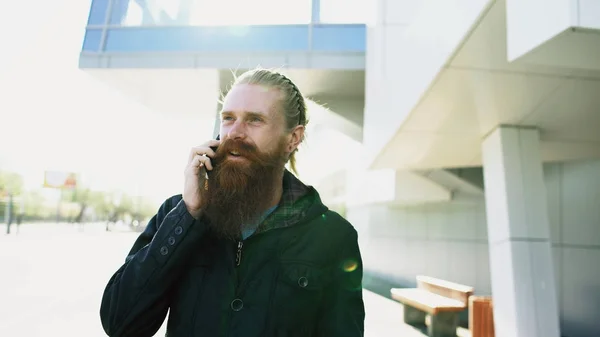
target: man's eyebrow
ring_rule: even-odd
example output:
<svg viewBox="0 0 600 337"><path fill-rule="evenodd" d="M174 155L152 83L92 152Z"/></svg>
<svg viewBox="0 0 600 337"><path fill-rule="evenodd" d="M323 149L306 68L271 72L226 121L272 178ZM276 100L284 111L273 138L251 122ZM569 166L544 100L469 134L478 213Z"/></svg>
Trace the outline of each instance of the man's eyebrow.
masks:
<svg viewBox="0 0 600 337"><path fill-rule="evenodd" d="M260 112L246 112L247 115L251 117L255 117L268 118L267 114Z"/></svg>
<svg viewBox="0 0 600 337"><path fill-rule="evenodd" d="M268 118L268 115L264 113L255 111L245 111L244 114L245 114L252 117L257 117ZM231 111L224 111L220 112L220 115L231 115L235 114Z"/></svg>

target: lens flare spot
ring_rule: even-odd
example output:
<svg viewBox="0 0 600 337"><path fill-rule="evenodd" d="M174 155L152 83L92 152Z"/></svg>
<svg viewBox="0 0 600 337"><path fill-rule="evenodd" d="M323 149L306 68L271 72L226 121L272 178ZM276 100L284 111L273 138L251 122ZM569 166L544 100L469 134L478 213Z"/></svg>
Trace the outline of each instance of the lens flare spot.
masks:
<svg viewBox="0 0 600 337"><path fill-rule="evenodd" d="M322 218L325 219L326 219L326 215L324 214L322 214Z"/></svg>
<svg viewBox="0 0 600 337"><path fill-rule="evenodd" d="M345 260L342 267L345 272L352 272L356 270L358 266L358 265L357 261L350 259L346 260Z"/></svg>

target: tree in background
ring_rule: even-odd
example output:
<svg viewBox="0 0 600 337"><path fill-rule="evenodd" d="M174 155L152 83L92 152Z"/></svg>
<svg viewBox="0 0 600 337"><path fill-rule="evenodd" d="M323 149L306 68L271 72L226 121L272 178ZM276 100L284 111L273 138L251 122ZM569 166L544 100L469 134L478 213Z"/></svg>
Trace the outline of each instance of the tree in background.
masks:
<svg viewBox="0 0 600 337"><path fill-rule="evenodd" d="M61 201L64 205L69 219L75 222L83 222L91 220L109 221L127 220L128 223L136 221L142 224L155 214L157 207L153 201L143 196L134 196L118 191L101 191L93 190L87 187L78 186L72 189L64 189L61 194ZM57 215L57 208L56 199L47 198L41 187L37 189L25 190L23 177L18 173L0 170L0 219L3 219L6 209L5 205L8 200L8 193L12 194L15 199L15 207L22 202L24 206L24 216L27 221L55 220Z"/></svg>
<svg viewBox="0 0 600 337"><path fill-rule="evenodd" d="M23 193L23 200L25 211L25 220L38 220L47 219L56 216L56 207L55 203L50 203L43 195L40 190L31 190Z"/></svg>
<svg viewBox="0 0 600 337"><path fill-rule="evenodd" d="M22 176L14 172L0 171L0 193L5 194L11 193L14 195L21 195L23 188L24 184Z"/></svg>
<svg viewBox="0 0 600 337"><path fill-rule="evenodd" d="M0 217L3 219L7 219L7 213L8 208L4 206L11 200L13 201L10 213L14 214L14 196L21 196L23 188L23 179L18 173L4 171L0 171Z"/></svg>
<svg viewBox="0 0 600 337"><path fill-rule="evenodd" d="M88 188L83 188L79 187L71 190L63 190L63 202L78 204L78 213L72 216L74 222L81 222L85 221L85 215L87 210L94 214L96 219L111 222L116 222L120 220L130 223L134 221L142 222L154 215L156 211L156 205L147 198L140 196L135 197L120 191L93 191Z"/></svg>

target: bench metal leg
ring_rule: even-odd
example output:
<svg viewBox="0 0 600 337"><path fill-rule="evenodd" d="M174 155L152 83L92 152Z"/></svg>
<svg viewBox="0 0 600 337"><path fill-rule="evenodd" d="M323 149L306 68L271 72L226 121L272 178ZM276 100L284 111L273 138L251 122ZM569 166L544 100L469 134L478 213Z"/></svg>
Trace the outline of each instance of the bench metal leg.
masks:
<svg viewBox="0 0 600 337"><path fill-rule="evenodd" d="M458 313L454 312L444 312L434 315L430 315L430 323L428 327L428 337L456 337L456 330L458 326L459 318Z"/></svg>
<svg viewBox="0 0 600 337"><path fill-rule="evenodd" d="M418 324L424 324L425 322L426 313L425 312L413 307L406 305L404 305L404 322L411 325Z"/></svg>

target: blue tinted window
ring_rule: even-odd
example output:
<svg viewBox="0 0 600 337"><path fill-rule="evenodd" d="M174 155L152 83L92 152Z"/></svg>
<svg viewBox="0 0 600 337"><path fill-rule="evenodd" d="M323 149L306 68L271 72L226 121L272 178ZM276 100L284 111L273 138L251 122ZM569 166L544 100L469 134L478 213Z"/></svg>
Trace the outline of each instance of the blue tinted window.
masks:
<svg viewBox="0 0 600 337"><path fill-rule="evenodd" d="M363 24L348 24L346 25L317 25L313 27L313 49L320 51L362 52L366 51L366 26Z"/></svg>
<svg viewBox="0 0 600 337"><path fill-rule="evenodd" d="M308 49L308 25L286 25L284 26L237 26L215 27L128 28L112 29L108 31L106 43L106 51L138 52L143 51L218 51L299 51Z"/></svg>
<svg viewBox="0 0 600 337"><path fill-rule="evenodd" d="M141 16L142 14L136 12L142 10L140 5L137 2L128 0L114 0L111 8L111 12L110 23L113 24L119 24L117 25L125 24L126 19L130 6L131 2L131 14L136 15L136 14ZM141 21L135 24L139 25L142 23Z"/></svg>
<svg viewBox="0 0 600 337"><path fill-rule="evenodd" d="M99 50L100 45L101 41L102 31L101 29L87 29L85 35L82 50L85 51L90 51L95 52Z"/></svg>
<svg viewBox="0 0 600 337"><path fill-rule="evenodd" d="M282 26L243 26L209 27L124 28L110 29L107 34L106 51L137 52L172 51L213 51L217 52L230 51L238 52L251 51L303 51L308 50L308 25L284 25ZM341 25L313 25L312 47L315 51L351 52L364 52L366 48L366 28L364 24L345 24Z"/></svg>
<svg viewBox="0 0 600 337"><path fill-rule="evenodd" d="M306 24L310 22L312 0L182 0L112 0L110 23L116 25L130 26L149 25L207 25L214 26L237 25L273 25L296 24Z"/></svg>
<svg viewBox="0 0 600 337"><path fill-rule="evenodd" d="M189 0L193 4L189 13L189 22L193 25L276 25L307 24L311 21L312 7L312 0L197 0Z"/></svg>
<svg viewBox="0 0 600 337"><path fill-rule="evenodd" d="M88 25L103 25L105 22L107 9L109 0L93 0L91 4L90 13L88 19Z"/></svg>

